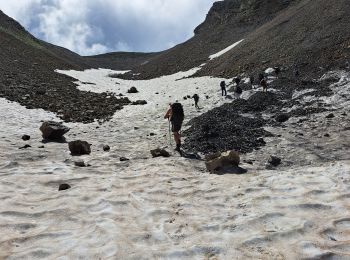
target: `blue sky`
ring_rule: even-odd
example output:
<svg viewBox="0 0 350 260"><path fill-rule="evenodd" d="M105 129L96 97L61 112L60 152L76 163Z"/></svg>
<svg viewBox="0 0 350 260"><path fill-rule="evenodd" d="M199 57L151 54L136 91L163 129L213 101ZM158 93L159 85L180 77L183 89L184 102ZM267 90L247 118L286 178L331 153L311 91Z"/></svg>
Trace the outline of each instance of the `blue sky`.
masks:
<svg viewBox="0 0 350 260"><path fill-rule="evenodd" d="M204 20L207 13L215 0L0 0L0 9L8 15L20 22L26 29L39 38L54 44L65 47L82 55L90 55L114 51L138 51L147 52L167 49L190 38L193 34L194 28Z"/></svg>

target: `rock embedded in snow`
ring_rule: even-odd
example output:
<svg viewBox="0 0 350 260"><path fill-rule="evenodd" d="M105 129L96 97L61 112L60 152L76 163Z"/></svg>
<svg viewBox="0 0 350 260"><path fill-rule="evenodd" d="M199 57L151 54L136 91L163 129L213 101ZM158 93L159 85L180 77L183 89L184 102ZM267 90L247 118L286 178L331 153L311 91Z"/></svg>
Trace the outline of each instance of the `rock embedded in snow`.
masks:
<svg viewBox="0 0 350 260"><path fill-rule="evenodd" d="M147 103L147 101L145 100L138 100L133 102L132 101L132 105L146 105Z"/></svg>
<svg viewBox="0 0 350 260"><path fill-rule="evenodd" d="M170 157L170 153L168 152L164 149L156 148L158 149L155 149L150 151L152 155L153 158L158 157Z"/></svg>
<svg viewBox="0 0 350 260"><path fill-rule="evenodd" d="M326 116L327 119L334 118L335 117L333 113L331 113Z"/></svg>
<svg viewBox="0 0 350 260"><path fill-rule="evenodd" d="M60 184L58 190L61 191L66 190L71 188L72 187L68 184Z"/></svg>
<svg viewBox="0 0 350 260"><path fill-rule="evenodd" d="M20 149L26 149L31 147L31 146L27 144L25 145L24 146L19 148Z"/></svg>
<svg viewBox="0 0 350 260"><path fill-rule="evenodd" d="M120 157L120 161L122 162L127 161L131 160L125 157Z"/></svg>
<svg viewBox="0 0 350 260"><path fill-rule="evenodd" d="M63 135L67 133L67 132L71 129L58 122L52 121L46 121L41 125L40 129L42 133L42 137L45 139L50 140L59 140L63 138Z"/></svg>
<svg viewBox="0 0 350 260"><path fill-rule="evenodd" d="M137 91L136 87L132 87L126 92L129 93L138 93L138 89Z"/></svg>
<svg viewBox="0 0 350 260"><path fill-rule="evenodd" d="M270 156L269 160L268 161L269 164L276 167L281 164L281 158L280 158L276 156Z"/></svg>
<svg viewBox="0 0 350 260"><path fill-rule="evenodd" d="M278 114L275 118L276 121L281 123L285 122L289 120L289 115L284 113L280 114Z"/></svg>
<svg viewBox="0 0 350 260"><path fill-rule="evenodd" d="M110 151L110 146L108 145L104 145L103 148L104 151Z"/></svg>
<svg viewBox="0 0 350 260"><path fill-rule="evenodd" d="M91 153L91 149L90 146L91 146L88 142L79 140L75 140L77 141L72 141L68 143L69 149L72 155L82 155L89 154Z"/></svg>
<svg viewBox="0 0 350 260"><path fill-rule="evenodd" d="M28 135L23 135L22 138L22 140L26 141L30 140L30 136Z"/></svg>
<svg viewBox="0 0 350 260"><path fill-rule="evenodd" d="M75 166L82 167L86 167L87 166L83 160L78 160L80 161L75 161L74 164Z"/></svg>
<svg viewBox="0 0 350 260"><path fill-rule="evenodd" d="M220 168L222 168L226 166L238 166L240 162L240 157L238 152L231 150L232 151L227 151L222 153L218 152L213 154L208 155L205 157L206 161L205 164L208 171L212 173L216 170Z"/></svg>

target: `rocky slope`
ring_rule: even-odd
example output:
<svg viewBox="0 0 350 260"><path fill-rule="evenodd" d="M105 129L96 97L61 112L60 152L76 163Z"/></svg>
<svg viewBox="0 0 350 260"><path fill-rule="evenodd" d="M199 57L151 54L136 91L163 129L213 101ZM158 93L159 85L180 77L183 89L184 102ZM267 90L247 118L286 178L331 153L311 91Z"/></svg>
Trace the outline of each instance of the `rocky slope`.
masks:
<svg viewBox="0 0 350 260"><path fill-rule="evenodd" d="M1 69L0 80L0 96L19 103L29 108L42 108L49 111L55 112L67 121L92 122L94 119L103 120L110 118L114 113L128 103L128 100L104 93L99 94L77 90L73 79L55 72L56 69L72 69L79 70L96 67L106 67L110 66L116 69L120 64L120 69L125 69L125 65L121 66L126 59L126 65L131 66L134 62L143 63L144 59L154 54L129 54L117 61L112 60L107 62L103 57L82 57L75 53L61 47L53 45L37 39L30 34L17 22L0 11L0 65Z"/></svg>
<svg viewBox="0 0 350 260"><path fill-rule="evenodd" d="M350 2L345 0L333 1L322 0L318 1L302 0L269 0L265 1L251 0L226 0L215 3L209 12L205 21L195 29L195 36L188 41L162 53L154 58L146 65L138 67L134 72L123 76L132 78L133 74L140 74L136 78L151 78L184 70L206 63L207 65L196 75L206 75L230 77L242 73L256 73L269 66L285 66L287 69L296 65L308 73L320 75L327 69L336 69L345 65L350 56L350 32L349 28L350 20L348 14L350 10ZM210 61L207 57L242 39L245 39L241 45L216 59ZM319 67L323 67L321 73Z"/></svg>

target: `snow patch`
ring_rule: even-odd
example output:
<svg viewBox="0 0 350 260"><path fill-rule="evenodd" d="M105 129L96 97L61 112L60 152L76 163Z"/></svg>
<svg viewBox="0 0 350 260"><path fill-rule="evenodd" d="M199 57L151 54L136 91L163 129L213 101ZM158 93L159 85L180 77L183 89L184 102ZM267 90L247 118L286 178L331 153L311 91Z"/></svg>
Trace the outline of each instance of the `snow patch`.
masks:
<svg viewBox="0 0 350 260"><path fill-rule="evenodd" d="M219 57L224 54L226 53L235 47L243 41L245 40L243 39L239 41L238 41L224 49L219 52L209 56L209 59L212 60Z"/></svg>

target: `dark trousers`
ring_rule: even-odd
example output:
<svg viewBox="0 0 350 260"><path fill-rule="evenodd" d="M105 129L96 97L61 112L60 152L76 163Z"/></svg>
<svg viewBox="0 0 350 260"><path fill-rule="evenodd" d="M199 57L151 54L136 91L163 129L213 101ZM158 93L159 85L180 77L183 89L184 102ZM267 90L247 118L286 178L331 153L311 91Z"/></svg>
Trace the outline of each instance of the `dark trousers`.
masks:
<svg viewBox="0 0 350 260"><path fill-rule="evenodd" d="M226 88L222 88L221 90L222 92L222 96L226 96L227 94Z"/></svg>

